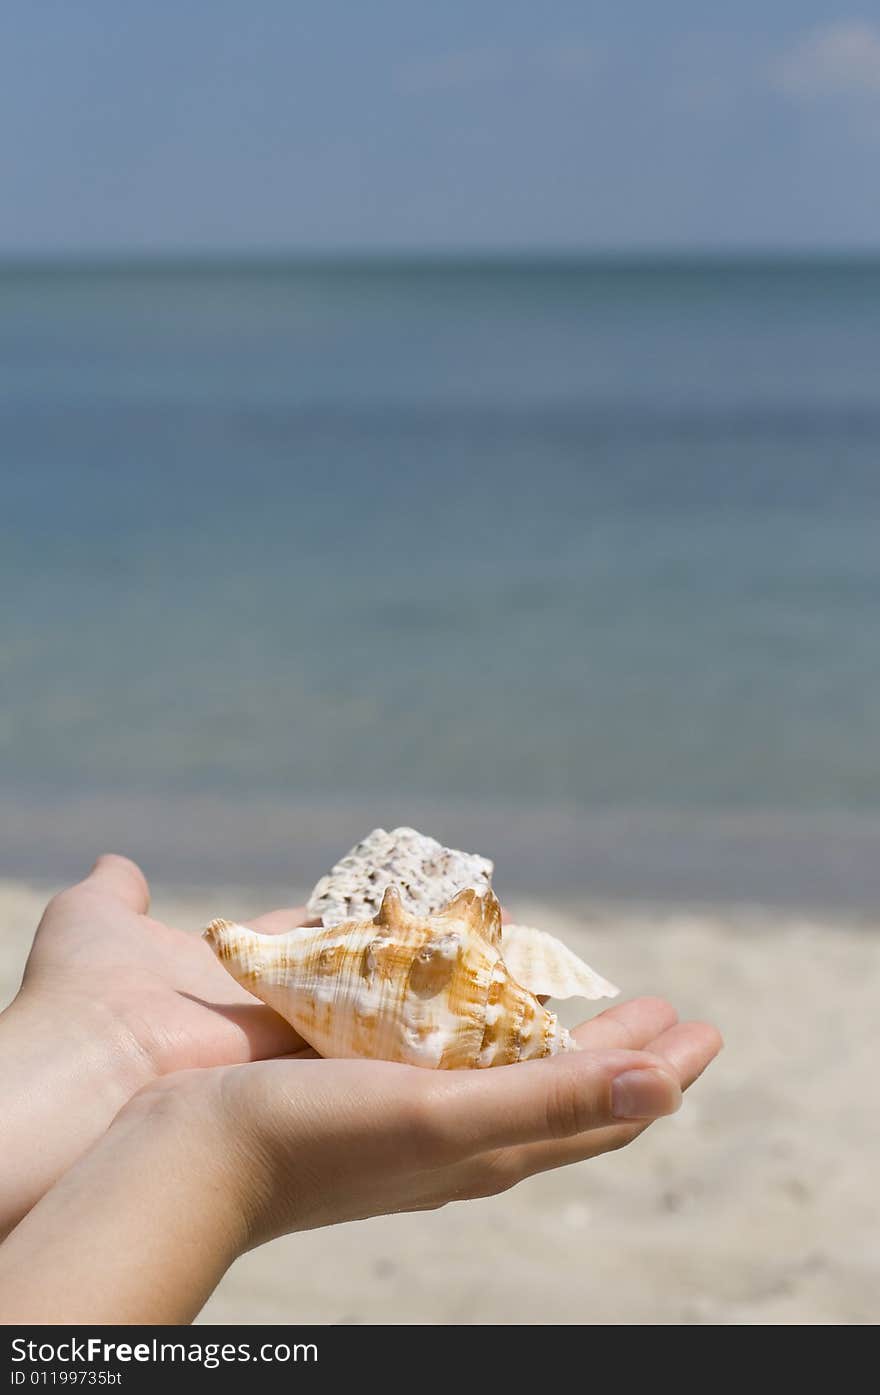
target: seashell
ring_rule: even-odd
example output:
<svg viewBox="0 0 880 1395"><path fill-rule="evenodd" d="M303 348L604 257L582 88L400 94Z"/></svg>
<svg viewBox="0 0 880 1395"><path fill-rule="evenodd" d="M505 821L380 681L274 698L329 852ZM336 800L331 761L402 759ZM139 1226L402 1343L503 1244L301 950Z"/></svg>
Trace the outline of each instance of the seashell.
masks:
<svg viewBox="0 0 880 1395"><path fill-rule="evenodd" d="M503 927L503 953L506 966L514 977L537 995L562 999L580 997L590 1000L617 996L620 990L589 967L562 942L551 934L526 925L508 924Z"/></svg>
<svg viewBox="0 0 880 1395"><path fill-rule="evenodd" d="M493 865L489 859L448 848L408 827L400 827L390 832L378 827L353 848L317 883L307 903L308 915L328 926L369 918L378 913L386 887L393 882L399 889L404 906L411 912L423 915L435 915L463 888L472 887L480 894L490 887Z"/></svg>
<svg viewBox="0 0 880 1395"><path fill-rule="evenodd" d="M489 888L494 867L491 859L443 847L439 842L408 827L400 827L389 833L378 827L352 849L316 885L307 903L308 915L328 927L376 915L388 884L395 883L407 910L425 916L434 916L462 889L471 886L481 895ZM536 995L560 998L579 996L589 999L617 996L619 990L596 973L554 936L527 926L505 926L503 959L517 981Z"/></svg>
<svg viewBox="0 0 880 1395"><path fill-rule="evenodd" d="M501 910L492 890L463 889L435 914L407 910L395 883L387 885L377 915L322 927L303 927L279 936L263 935L224 920L213 921L204 934L222 964L239 983L289 1021L314 1049L326 1057L367 1057L443 1069L491 1067L578 1049L567 1030L510 972L501 954Z"/></svg>

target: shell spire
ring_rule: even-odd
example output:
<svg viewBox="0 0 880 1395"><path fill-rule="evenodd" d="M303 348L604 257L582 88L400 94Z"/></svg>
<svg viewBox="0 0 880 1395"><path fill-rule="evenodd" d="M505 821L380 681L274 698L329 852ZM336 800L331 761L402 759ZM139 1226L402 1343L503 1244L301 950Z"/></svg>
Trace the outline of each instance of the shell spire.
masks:
<svg viewBox="0 0 880 1395"><path fill-rule="evenodd" d="M473 888L464 888L438 914L439 919L459 920L468 925L491 945L500 946L502 934L501 907L493 891L489 888L481 895Z"/></svg>
<svg viewBox="0 0 880 1395"><path fill-rule="evenodd" d="M373 924L380 928L401 929L408 927L411 918L404 908L401 899L400 892L395 884L390 883L385 890L379 910L373 919Z"/></svg>

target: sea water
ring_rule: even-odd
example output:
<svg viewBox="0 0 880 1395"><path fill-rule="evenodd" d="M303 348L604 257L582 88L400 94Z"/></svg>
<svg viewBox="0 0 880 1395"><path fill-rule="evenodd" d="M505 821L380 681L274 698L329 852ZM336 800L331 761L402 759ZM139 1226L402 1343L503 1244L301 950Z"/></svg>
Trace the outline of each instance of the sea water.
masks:
<svg viewBox="0 0 880 1395"><path fill-rule="evenodd" d="M77 807L150 808L180 874L193 808L322 811L328 846L371 823L418 817L450 834L481 810L501 851L511 827L510 861L541 836L566 848L552 874L574 887L612 865L604 890L627 890L648 867L646 889L729 889L763 895L784 845L785 881L838 879L830 891L880 892L874 821L880 792L880 261L864 260L413 259L397 261L8 265L0 271L0 801L7 822L0 871L40 870L39 834L77 846ZM282 875L286 838L265 813L216 858L234 853L241 878L264 857ZM742 867L732 852L738 838L759 851Z"/></svg>

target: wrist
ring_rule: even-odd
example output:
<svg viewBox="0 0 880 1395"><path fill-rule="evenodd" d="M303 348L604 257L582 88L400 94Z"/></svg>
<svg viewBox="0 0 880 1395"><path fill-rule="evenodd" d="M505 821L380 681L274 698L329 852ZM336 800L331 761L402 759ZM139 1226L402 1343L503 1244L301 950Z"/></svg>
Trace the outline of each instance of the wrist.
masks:
<svg viewBox="0 0 880 1395"><path fill-rule="evenodd" d="M261 1232L266 1192L265 1172L256 1137L238 1105L237 1091L229 1089L229 1077L242 1068L220 1067L186 1070L158 1078L137 1092L118 1113L107 1135L140 1155L145 1143L160 1156L173 1159L174 1177L179 1178L183 1189L190 1191L192 1207L208 1206L212 1230L228 1265L266 1237Z"/></svg>
<svg viewBox="0 0 880 1395"><path fill-rule="evenodd" d="M125 1105L99 1139L41 1200L0 1248L0 1321L129 1324L191 1322L227 1269L248 1246L249 1239L235 1154L222 1112L215 1107L213 1070L189 1072L142 1090ZM204 1077L199 1088L187 1076Z"/></svg>
<svg viewBox="0 0 880 1395"><path fill-rule="evenodd" d="M133 1050L126 1036L103 1005L56 1000L53 995L26 986L0 1015L0 1113L7 1136L16 1138L17 1146L0 1176L0 1238L7 1233L71 1164L103 1132L119 1110L150 1078L150 1064Z"/></svg>
<svg viewBox="0 0 880 1395"><path fill-rule="evenodd" d="M156 1078L158 1072L152 1060L117 1013L99 997L82 997L26 984L0 1015L0 1048L7 1071L12 1061L31 1078L61 1076L88 1079L91 1091L115 1113L133 1095Z"/></svg>

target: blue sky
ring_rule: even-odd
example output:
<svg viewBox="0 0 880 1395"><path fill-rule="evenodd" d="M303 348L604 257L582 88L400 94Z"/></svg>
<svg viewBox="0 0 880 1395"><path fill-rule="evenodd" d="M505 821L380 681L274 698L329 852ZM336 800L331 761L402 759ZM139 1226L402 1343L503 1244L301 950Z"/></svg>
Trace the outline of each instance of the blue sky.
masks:
<svg viewBox="0 0 880 1395"><path fill-rule="evenodd" d="M559 248L880 247L880 6L800 0L739 0L735 6L670 0L520 3L515 0L378 0L362 5L329 0L36 0L6 0L0 15L0 251L127 249Z"/></svg>

